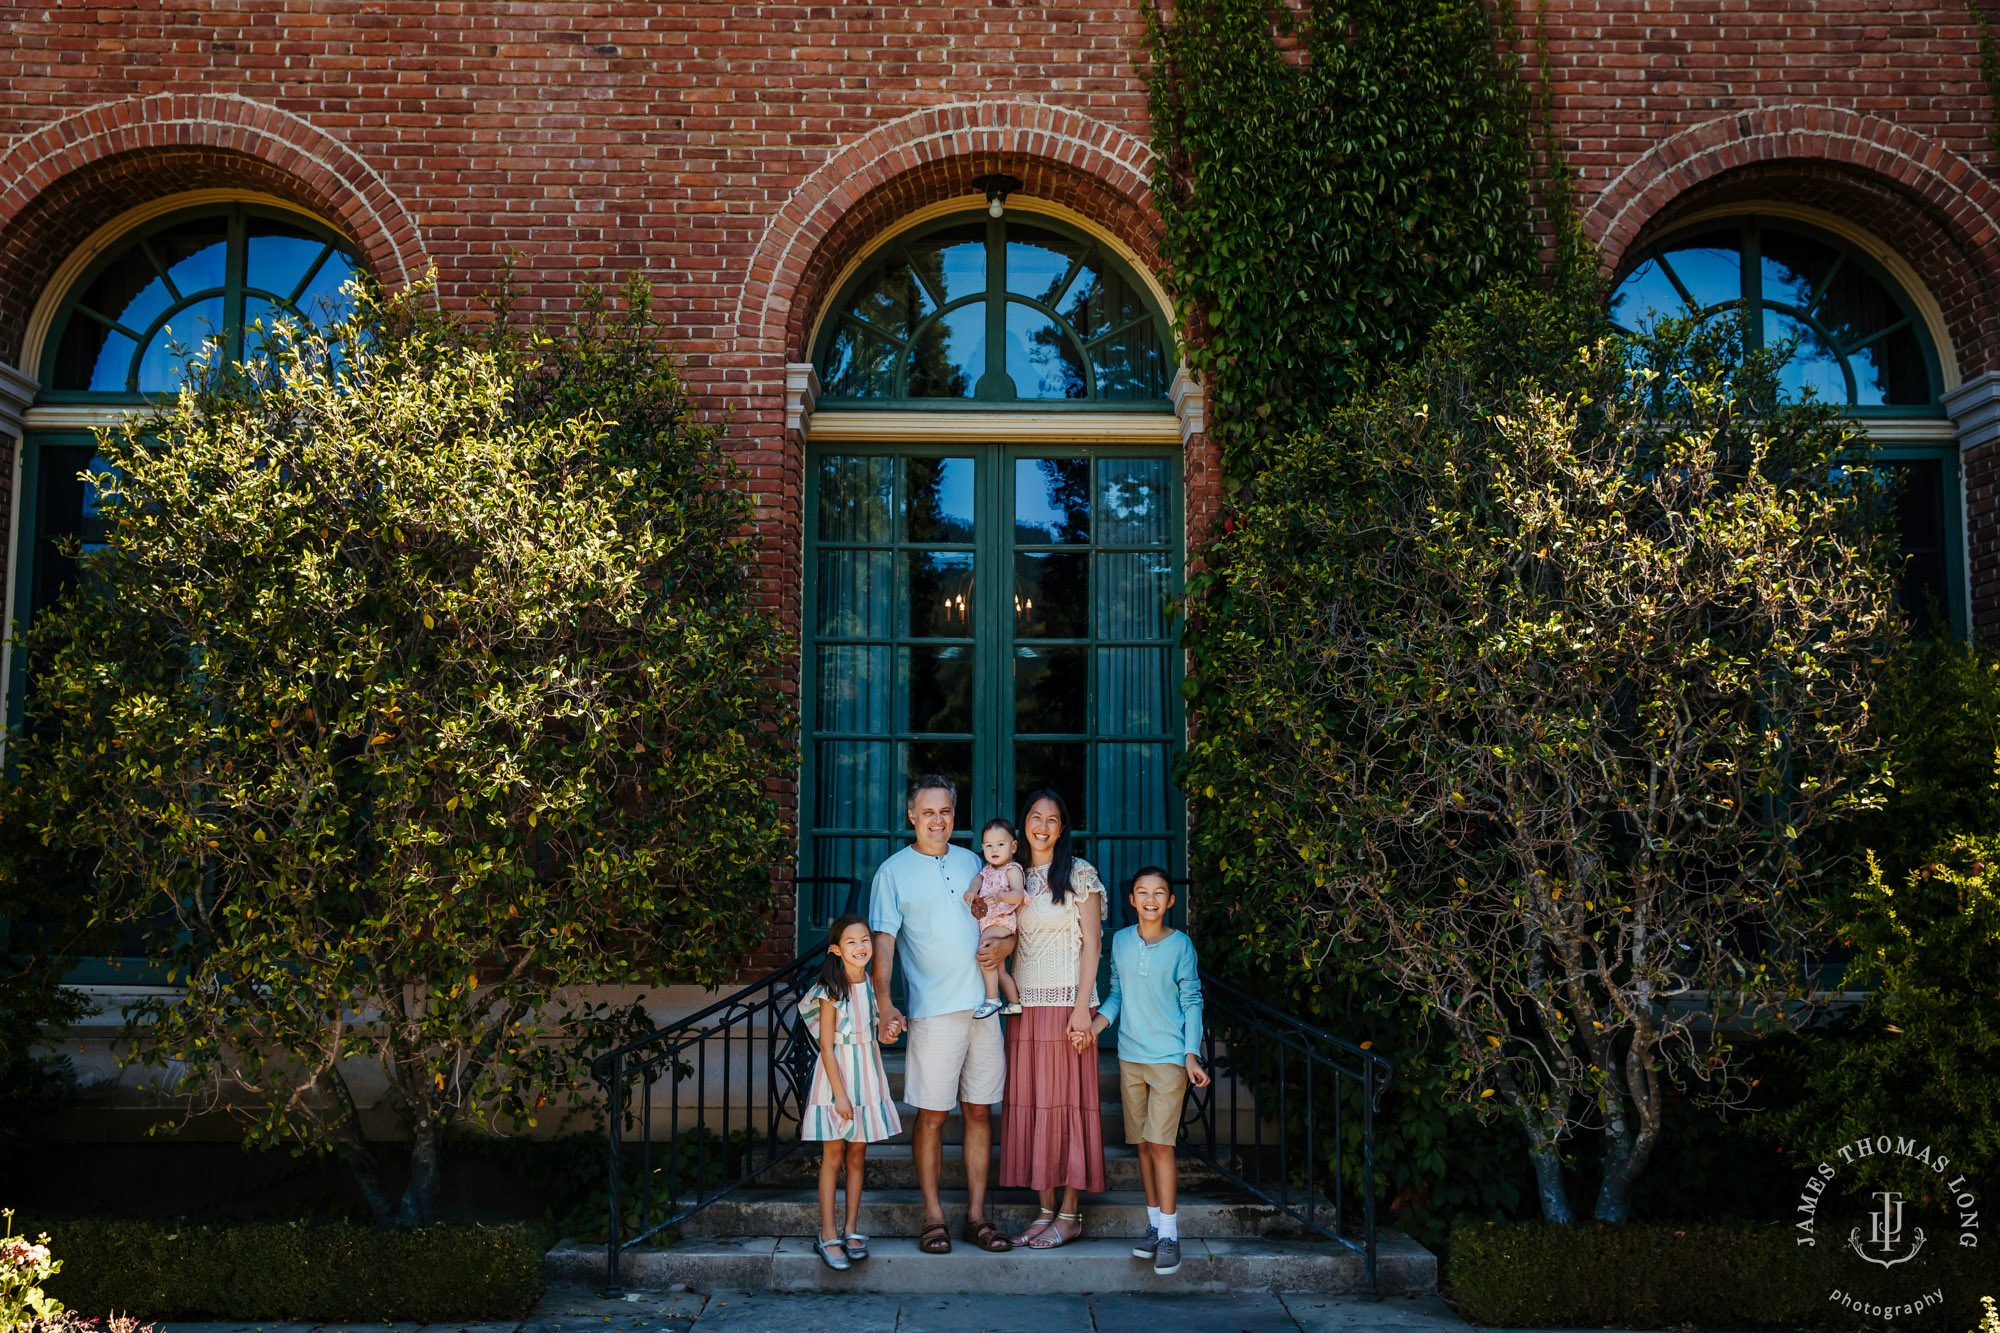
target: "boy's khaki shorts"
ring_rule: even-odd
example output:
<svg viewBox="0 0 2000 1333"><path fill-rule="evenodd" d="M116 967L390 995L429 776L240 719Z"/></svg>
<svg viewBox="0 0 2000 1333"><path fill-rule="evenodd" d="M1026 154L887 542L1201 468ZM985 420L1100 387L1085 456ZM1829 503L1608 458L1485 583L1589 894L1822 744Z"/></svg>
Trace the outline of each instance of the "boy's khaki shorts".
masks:
<svg viewBox="0 0 2000 1333"><path fill-rule="evenodd" d="M1188 1078L1185 1064L1144 1064L1120 1060L1120 1077L1126 1142L1133 1144L1145 1142L1172 1146L1177 1142L1179 1124Z"/></svg>

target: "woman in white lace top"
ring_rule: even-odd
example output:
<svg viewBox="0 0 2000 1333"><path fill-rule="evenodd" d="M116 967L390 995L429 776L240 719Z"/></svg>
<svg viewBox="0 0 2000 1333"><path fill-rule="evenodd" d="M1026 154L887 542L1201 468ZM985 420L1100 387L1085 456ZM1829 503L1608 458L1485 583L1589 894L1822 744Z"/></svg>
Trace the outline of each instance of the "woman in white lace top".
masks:
<svg viewBox="0 0 2000 1333"><path fill-rule="evenodd" d="M1038 1249L1056 1248L1082 1234L1079 1192L1101 1192L1105 1189L1096 1043L1092 1027L1097 1001L1095 982L1107 909L1105 888L1095 869L1072 853L1067 808L1057 793L1046 789L1029 795L1019 824L1026 851L1026 899L1018 909L1014 974L1023 1010L1006 1028L1007 1072L999 1184L1038 1190L1042 1214L1014 1242Z"/></svg>

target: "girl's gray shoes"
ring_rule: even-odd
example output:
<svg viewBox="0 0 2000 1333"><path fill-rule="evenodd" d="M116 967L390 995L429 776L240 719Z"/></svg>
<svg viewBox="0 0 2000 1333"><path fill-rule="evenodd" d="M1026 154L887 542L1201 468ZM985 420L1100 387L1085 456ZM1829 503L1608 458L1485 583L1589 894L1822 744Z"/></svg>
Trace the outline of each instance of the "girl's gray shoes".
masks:
<svg viewBox="0 0 2000 1333"><path fill-rule="evenodd" d="M868 1236L860 1234L849 1234L844 1239L843 1247L849 1261L858 1262L868 1259Z"/></svg>
<svg viewBox="0 0 2000 1333"><path fill-rule="evenodd" d="M984 999L972 1012L973 1019L978 1020L990 1017L1002 1012L1003 1008L1002 1002L996 999Z"/></svg>
<svg viewBox="0 0 2000 1333"><path fill-rule="evenodd" d="M1132 1252L1133 1257L1145 1260L1151 1260L1155 1258L1160 1241L1157 1227L1149 1225L1144 1235L1134 1246Z"/></svg>
<svg viewBox="0 0 2000 1333"><path fill-rule="evenodd" d="M814 1248L828 1268L838 1272L849 1271L850 1261L842 1240L838 1237L830 1239L815 1239Z"/></svg>
<svg viewBox="0 0 2000 1333"><path fill-rule="evenodd" d="M1180 1243L1177 1238L1171 1239L1161 1238L1158 1243L1154 1257L1154 1271L1156 1275L1163 1276L1177 1272L1181 1265L1181 1252Z"/></svg>

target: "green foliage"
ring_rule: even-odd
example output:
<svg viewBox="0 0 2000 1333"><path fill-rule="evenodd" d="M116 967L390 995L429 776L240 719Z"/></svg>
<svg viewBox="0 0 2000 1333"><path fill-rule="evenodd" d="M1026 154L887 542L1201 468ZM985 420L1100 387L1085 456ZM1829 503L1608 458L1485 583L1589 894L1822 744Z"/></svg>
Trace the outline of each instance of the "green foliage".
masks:
<svg viewBox="0 0 2000 1333"><path fill-rule="evenodd" d="M1893 738L1895 788L1881 810L1859 821L1850 839L1868 852L1866 874L1833 914L1838 944L1848 957L1844 988L1870 992L1861 1010L1799 1040L1780 1066L1801 1084L1801 1096L1776 1110L1764 1132L1795 1151L1821 1156L1884 1125L1937 1143L1972 1179L2000 1185L2000 1033L2000 774L2000 660L1991 651L1945 640L1915 645L1883 694L1881 728Z"/></svg>
<svg viewBox="0 0 2000 1333"><path fill-rule="evenodd" d="M13 876L49 857L84 868L98 920L150 930L149 950L185 992L132 1010L126 1035L137 1061L177 1071L177 1093L244 1113L251 1141L345 1151L379 1219L435 1221L441 1136L448 1128L528 1125L589 1097L582 1057L644 1014L585 1003L578 988L725 980L763 930L785 831L770 791L794 764L777 677L787 641L754 590L747 497L660 344L645 286L635 283L554 333L466 323L430 311L428 291L376 303L330 335L281 335L242 372L211 371L153 420L101 437L100 510L109 532L78 587L25 635L34 683L29 725L8 751L19 769L0 820L34 844L0 867ZM373 1066L413 1143L411 1184L398 1207L383 1194L348 1081L357 1066Z"/></svg>
<svg viewBox="0 0 2000 1333"><path fill-rule="evenodd" d="M1181 767L1200 861L1214 870L1201 924L1222 949L1313 986L1346 968L1377 967L1424 1005L1463 1097L1509 1108L1535 1155L1545 1213L1562 1218L1557 1146L1585 1126L1607 1137L1597 1214L1617 1220L1657 1138L1668 1081L1719 1088L1729 1050L1713 1037L1716 996L1753 1006L1782 999L1821 863L1800 856L1798 842L1867 803L1872 779L1866 705L1894 634L1882 498L1863 443L1826 406L1774 404L1775 364L1720 333L1676 329L1645 349L1595 338L1596 312L1500 288L1441 323L1423 359L1274 450L1188 589L1192 743Z"/></svg>
<svg viewBox="0 0 2000 1333"><path fill-rule="evenodd" d="M1897 1317L1894 1326L1961 1332L1978 1313L1977 1293L1991 1288L2000 1271L1989 1252L1944 1245L1921 1257L1923 1276L1892 1283L1841 1246L1798 1247L1788 1226L1749 1227L1684 1223L1638 1223L1555 1227L1536 1222L1462 1224L1452 1234L1447 1270L1462 1312L1481 1323L1506 1327L1628 1328L1881 1327L1828 1300L1835 1289L1861 1294L1943 1289L1946 1303L1917 1317Z"/></svg>
<svg viewBox="0 0 2000 1333"><path fill-rule="evenodd" d="M177 1222L91 1219L52 1224L51 1243L64 1265L49 1291L74 1310L97 1316L116 1310L148 1319L187 1319L412 1322L502 1320L522 1316L544 1290L545 1236L532 1226L437 1226L414 1230L391 1230L322 1223L199 1225Z"/></svg>
<svg viewBox="0 0 2000 1333"><path fill-rule="evenodd" d="M1302 18L1258 0L1190 0L1153 25L1150 107L1159 164L1154 184L1188 360L1207 390L1209 427L1231 476L1247 479L1261 463L1261 449L1353 393L1376 367L1413 355L1437 315L1496 277L1531 273L1536 255L1527 212L1530 159L1524 90L1506 58L1495 53L1494 25L1480 0L1312 0ZM1274 23L1297 41L1302 63L1287 62L1274 39Z"/></svg>
<svg viewBox="0 0 2000 1333"><path fill-rule="evenodd" d="M63 1314L61 1303L43 1290L49 1280L62 1271L63 1262L52 1257L46 1233L31 1239L25 1234L16 1237L13 1230L13 1209L0 1211L0 1219L4 1219L4 1234L0 1234L0 1330L31 1329L40 1321L54 1321Z"/></svg>

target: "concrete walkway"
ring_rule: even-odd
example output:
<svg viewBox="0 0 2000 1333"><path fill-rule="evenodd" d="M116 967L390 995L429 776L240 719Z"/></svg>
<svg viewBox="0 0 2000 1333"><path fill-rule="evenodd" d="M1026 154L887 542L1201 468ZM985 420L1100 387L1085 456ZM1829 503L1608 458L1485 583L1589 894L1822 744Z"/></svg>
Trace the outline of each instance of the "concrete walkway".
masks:
<svg viewBox="0 0 2000 1333"><path fill-rule="evenodd" d="M767 1292L635 1293L623 1300L609 1302L585 1290L552 1289L524 1321L486 1324L331 1324L317 1326L317 1333L691 1333L1066 1333L1397 1333L1461 1333L1469 1327L1435 1297L1370 1302L1357 1298L1264 1293L1200 1294L1104 1294L1068 1296L789 1294ZM160 1325L161 1333L316 1333L311 1324L177 1322Z"/></svg>

